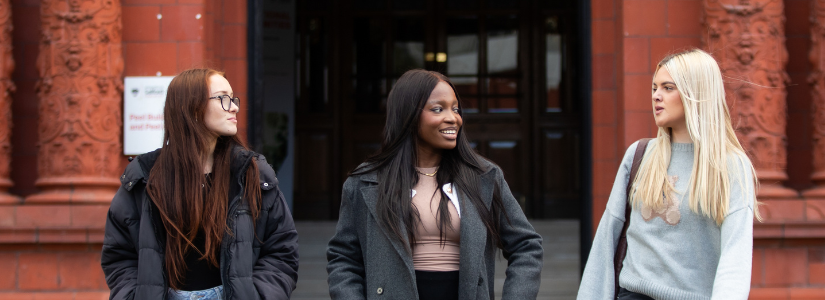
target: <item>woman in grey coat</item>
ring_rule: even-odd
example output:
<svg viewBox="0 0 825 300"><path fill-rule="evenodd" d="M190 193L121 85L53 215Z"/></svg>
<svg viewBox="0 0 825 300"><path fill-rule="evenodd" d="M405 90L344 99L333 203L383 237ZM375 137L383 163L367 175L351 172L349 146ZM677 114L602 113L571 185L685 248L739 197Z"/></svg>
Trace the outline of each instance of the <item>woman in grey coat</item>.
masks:
<svg viewBox="0 0 825 300"><path fill-rule="evenodd" d="M379 152L351 172L344 185L339 219L336 232L327 249L330 296L334 299L494 299L494 257L499 248L508 262L502 299L535 299L539 288L543 253L541 237L536 233L512 195L499 167L476 154L470 145L462 127L463 123L458 96L450 80L440 73L423 70L410 70L400 77L390 93L387 102L387 118L382 146Z"/></svg>

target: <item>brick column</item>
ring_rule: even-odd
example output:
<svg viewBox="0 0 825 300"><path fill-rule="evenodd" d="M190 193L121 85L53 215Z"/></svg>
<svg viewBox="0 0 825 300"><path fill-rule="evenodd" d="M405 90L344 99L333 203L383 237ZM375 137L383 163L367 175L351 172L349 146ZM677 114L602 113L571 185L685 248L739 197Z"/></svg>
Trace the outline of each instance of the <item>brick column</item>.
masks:
<svg viewBox="0 0 825 300"><path fill-rule="evenodd" d="M119 0L91 0L81 1L41 0L42 39L37 64L40 77L37 87L39 106L37 186L41 191L26 198L26 203L109 202L120 183L122 142L121 137L122 117L121 107L123 60L121 46L121 9Z"/></svg>
<svg viewBox="0 0 825 300"><path fill-rule="evenodd" d="M708 0L704 2L705 23L704 46L718 61L726 82L727 99L733 123L737 131L738 138L750 155L758 174L761 186L758 192L759 200L799 198L796 191L784 187L782 183L788 179L786 171L786 85L789 79L785 69L788 59L785 43L783 2L775 0ZM769 216L771 209L770 204L766 210Z"/></svg>
<svg viewBox="0 0 825 300"><path fill-rule="evenodd" d="M815 0L810 2L812 6L811 13L811 47L809 57L812 64L812 71L807 81L812 85L812 113L813 135L813 173L811 177L816 186L812 189L802 193L807 198L825 198L825 0Z"/></svg>
<svg viewBox="0 0 825 300"><path fill-rule="evenodd" d="M13 27L11 18L12 12L9 0L0 0L0 204L15 203L19 203L19 198L15 196L8 194L8 190L14 183L10 180L11 146L11 131L12 123L10 91L14 91L15 86L11 79L11 77L14 67L14 60L12 54L12 43L11 32Z"/></svg>

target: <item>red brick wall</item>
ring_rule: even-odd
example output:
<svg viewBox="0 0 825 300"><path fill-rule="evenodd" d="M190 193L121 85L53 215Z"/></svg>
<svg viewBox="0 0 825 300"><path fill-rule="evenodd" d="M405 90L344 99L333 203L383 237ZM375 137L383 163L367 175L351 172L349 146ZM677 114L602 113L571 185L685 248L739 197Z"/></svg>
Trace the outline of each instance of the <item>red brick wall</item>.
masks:
<svg viewBox="0 0 825 300"><path fill-rule="evenodd" d="M108 299L108 291L100 265L100 252L107 205L0 205L0 271L0 299ZM236 95L242 98L242 103L248 103L247 82L246 0L122 0L123 50L125 66L124 76L138 76L173 75L186 68L206 66L225 71ZM12 0L13 14L14 59L17 67L12 77L18 89L13 95L12 168L11 180L16 184L9 192L23 197L37 192L36 187L38 98L34 90L38 77L36 65L40 39L40 0ZM239 115L239 133L245 137L247 128L247 110L243 105Z"/></svg>

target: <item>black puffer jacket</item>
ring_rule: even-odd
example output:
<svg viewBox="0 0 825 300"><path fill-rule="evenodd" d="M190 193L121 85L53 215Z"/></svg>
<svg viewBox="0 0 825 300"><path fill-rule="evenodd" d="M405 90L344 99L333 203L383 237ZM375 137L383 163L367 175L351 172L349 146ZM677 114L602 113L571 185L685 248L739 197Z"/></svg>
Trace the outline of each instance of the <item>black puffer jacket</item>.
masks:
<svg viewBox="0 0 825 300"><path fill-rule="evenodd" d="M274 172L262 155L236 147L231 164L231 177L229 205L227 221L234 235L226 234L222 241L220 267L225 299L288 299L296 286L298 265L298 237L291 215L281 192ZM122 185L113 199L108 213L102 255L102 265L110 291L110 299L160 300L164 298L169 286L164 267L165 233L157 208L148 197L145 189L149 174L160 152L156 150L137 157L128 165L121 179ZM240 199L243 194L243 175L253 158L259 166L262 197L261 211L254 230L248 204Z"/></svg>

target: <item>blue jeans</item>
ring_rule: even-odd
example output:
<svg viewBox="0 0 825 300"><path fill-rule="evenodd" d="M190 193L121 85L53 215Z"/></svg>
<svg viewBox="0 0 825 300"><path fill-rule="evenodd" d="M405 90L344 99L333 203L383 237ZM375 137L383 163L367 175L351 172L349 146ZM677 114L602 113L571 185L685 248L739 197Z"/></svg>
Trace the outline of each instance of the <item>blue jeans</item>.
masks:
<svg viewBox="0 0 825 300"><path fill-rule="evenodd" d="M166 300L223 300L223 285L208 289L197 291L180 291L172 289L168 291Z"/></svg>

